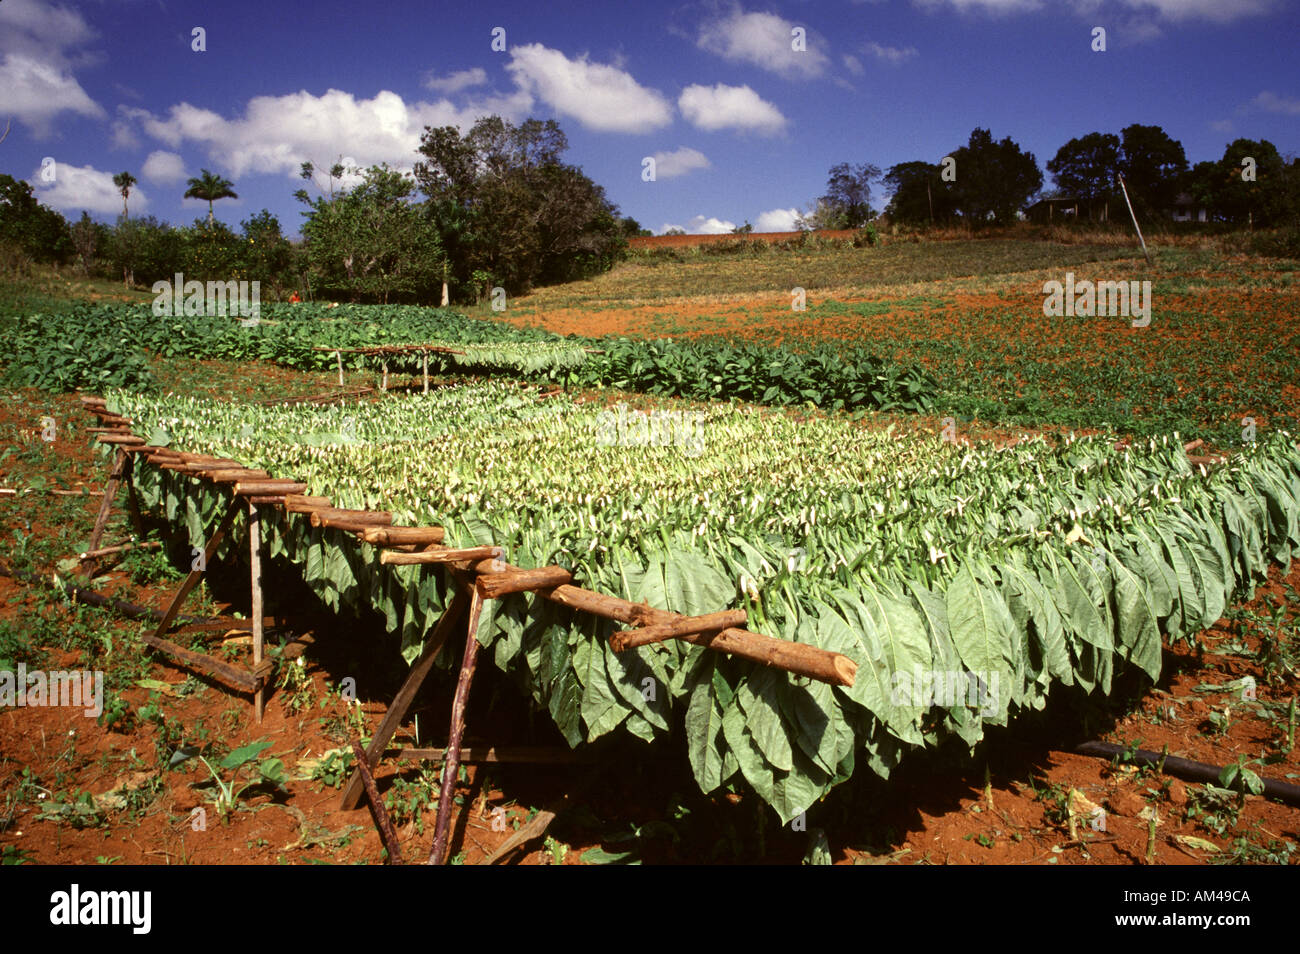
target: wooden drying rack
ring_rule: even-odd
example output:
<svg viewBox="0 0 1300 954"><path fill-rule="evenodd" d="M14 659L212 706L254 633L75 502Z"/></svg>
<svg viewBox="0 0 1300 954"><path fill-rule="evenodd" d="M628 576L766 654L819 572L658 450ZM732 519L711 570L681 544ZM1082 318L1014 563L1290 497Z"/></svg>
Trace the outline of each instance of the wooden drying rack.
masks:
<svg viewBox="0 0 1300 954"><path fill-rule="evenodd" d="M843 654L747 631L744 610L731 610L691 617L574 586L571 573L560 565L525 569L506 564L500 546L447 547L444 528L394 526L389 512L335 508L328 497L306 496L307 484L290 479L280 479L232 460L153 446L130 430L131 420L109 412L103 397L81 396L83 407L99 418L96 438L117 451L87 554L96 550L120 486L126 483L132 519L140 530L140 507L131 476L135 459L229 489L232 499L204 551L205 567L241 512L246 513L250 549L253 655L251 671L178 646L164 637L204 571L195 568L185 578L154 633L144 636L149 647L253 693L257 721L263 718L266 683L273 667L265 657L261 574L261 507L272 507L310 520L312 525L348 533L378 549L380 564L392 566L440 565L449 572L455 593L388 709L343 792L341 807L353 810L367 791L392 861L400 858L382 802L374 796L372 775L433 666L434 660L451 635L464 633L464 650L452 707L448 746L435 754L444 756L431 864L446 862L451 800L462 755L466 707L480 649L477 634L483 601L528 591L568 608L628 625L611 636L611 647L618 652L669 639L678 639L832 685L853 686L858 666ZM403 749L397 756L430 757L432 750ZM92 555L82 564L93 569ZM527 751L516 756L530 761Z"/></svg>

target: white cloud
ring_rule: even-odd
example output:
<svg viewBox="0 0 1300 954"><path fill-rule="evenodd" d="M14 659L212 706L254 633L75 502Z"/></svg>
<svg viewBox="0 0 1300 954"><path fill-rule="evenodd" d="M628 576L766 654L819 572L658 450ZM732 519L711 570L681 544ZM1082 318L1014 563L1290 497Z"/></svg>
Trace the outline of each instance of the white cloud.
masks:
<svg viewBox="0 0 1300 954"><path fill-rule="evenodd" d="M757 218L754 224L754 231L759 232L781 232L796 231L799 212L796 208L782 209L778 208L763 212Z"/></svg>
<svg viewBox="0 0 1300 954"><path fill-rule="evenodd" d="M487 73L481 66L468 69L454 72L440 78L431 74L425 78L423 84L426 88L450 95L462 90L487 83Z"/></svg>
<svg viewBox="0 0 1300 954"><path fill-rule="evenodd" d="M784 130L787 120L774 105L763 100L748 86L730 86L719 84L712 87L694 84L685 88L679 98L678 105L684 117L692 124L707 131L731 128L770 135Z"/></svg>
<svg viewBox="0 0 1300 954"><path fill-rule="evenodd" d="M520 92L457 108L448 101L408 103L392 91L382 91L369 99L361 99L334 88L319 96L303 91L281 96L259 96L249 100L242 117L228 120L215 112L184 103L173 106L164 118L138 108L119 107L122 121L177 150L187 141L204 145L212 162L233 177L251 173L282 173L296 178L302 162L309 160L327 167L345 156L362 168L386 162L397 167L407 168L418 148L424 127L450 125L466 130L477 117L495 112L510 120L521 119L532 99Z"/></svg>
<svg viewBox="0 0 1300 954"><path fill-rule="evenodd" d="M1171 21L1194 20L1205 20L1215 22L1227 22L1241 18L1269 13L1278 7L1276 0L1232 0L1228 2L1221 0L1120 0L1125 5L1134 9L1155 11L1163 18Z"/></svg>
<svg viewBox="0 0 1300 954"><path fill-rule="evenodd" d="M1209 124L1209 128L1217 132L1228 133L1232 132L1234 128L1233 120L1227 119L1211 121Z"/></svg>
<svg viewBox="0 0 1300 954"><path fill-rule="evenodd" d="M96 118L105 117L104 109L88 95L73 74L73 67L94 60L89 54L71 55L71 51L83 46L97 36L78 11L36 0L7 0L0 4L0 86L3 98L1 108L6 115L19 119L41 137L49 135L54 117L64 112Z"/></svg>
<svg viewBox="0 0 1300 954"><path fill-rule="evenodd" d="M71 74L54 66L16 54L7 54L0 64L0 89L4 90L3 111L28 125L39 136L43 137L49 134L53 117L64 111L97 118L105 116L104 110L90 98Z"/></svg>
<svg viewBox="0 0 1300 954"><path fill-rule="evenodd" d="M914 47L899 48L887 46L874 42L868 42L864 49L876 58L892 66L897 66L916 56L918 52Z"/></svg>
<svg viewBox="0 0 1300 954"><path fill-rule="evenodd" d="M1090 17L1109 11L1118 6L1144 13L1153 13L1162 19L1173 22L1195 20L1223 22L1269 13L1279 8L1280 0L1072 0L1069 6L1076 15ZM914 5L926 9L951 8L963 12L980 11L996 15L1029 12L1044 9L1046 5L1040 0L913 0Z"/></svg>
<svg viewBox="0 0 1300 954"><path fill-rule="evenodd" d="M858 58L852 55L846 54L842 58L843 65L847 71L856 76L861 76L864 72L864 68Z"/></svg>
<svg viewBox="0 0 1300 954"><path fill-rule="evenodd" d="M1260 93L1252 100L1251 105L1261 110L1292 115L1300 115L1300 98L1280 96L1270 91L1265 91Z"/></svg>
<svg viewBox="0 0 1300 954"><path fill-rule="evenodd" d="M641 86L630 74L614 66L588 62L586 55L575 60L540 44L511 47L511 60L507 68L520 88L551 106L557 113L574 118L582 125L597 131L632 133L646 132L668 125L672 120L672 107L659 91Z"/></svg>
<svg viewBox="0 0 1300 954"><path fill-rule="evenodd" d="M146 159L142 167L142 175L150 180L165 183L174 183L186 178L185 166L182 157L175 153L158 150L151 153Z"/></svg>
<svg viewBox="0 0 1300 954"><path fill-rule="evenodd" d="M101 213L120 213L123 202L120 192L113 182L114 173L97 170L89 166L78 167L62 163L56 166L54 183L43 182L39 169L29 178L38 199L44 205L75 214L82 210ZM138 186L131 189L128 204L132 216L148 208L148 197Z"/></svg>
<svg viewBox="0 0 1300 954"><path fill-rule="evenodd" d="M683 226L671 223L664 223L656 234L662 235L673 229L682 229L688 234L724 234L732 232L736 227L735 223L713 217L706 217L702 215L696 215Z"/></svg>
<svg viewBox="0 0 1300 954"><path fill-rule="evenodd" d="M727 14L705 22L701 25L697 40L698 47L734 62L746 62L786 77L811 78L821 76L831 63L826 51L828 45L820 35L805 26L770 13L748 13L736 4ZM796 51L793 31L797 27L804 29L804 48Z"/></svg>
<svg viewBox="0 0 1300 954"><path fill-rule="evenodd" d="M913 0L915 5L922 8L932 10L942 7L951 7L961 12L981 11L996 15L1033 11L1041 9L1043 5L1039 0Z"/></svg>
<svg viewBox="0 0 1300 954"><path fill-rule="evenodd" d="M688 147L682 147L672 152L657 152L653 154L655 164L656 178L660 179L671 178L685 175L697 169L705 169L710 167L711 163L703 153Z"/></svg>

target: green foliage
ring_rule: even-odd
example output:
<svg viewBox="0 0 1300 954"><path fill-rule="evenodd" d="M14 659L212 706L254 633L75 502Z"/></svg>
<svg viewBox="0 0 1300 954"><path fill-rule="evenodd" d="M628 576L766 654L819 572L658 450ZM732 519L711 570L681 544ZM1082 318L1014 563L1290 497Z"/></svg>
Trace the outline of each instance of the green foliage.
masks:
<svg viewBox="0 0 1300 954"><path fill-rule="evenodd" d="M415 176L428 200L424 208L437 231L454 283L474 297L472 274L478 269L490 274L513 295L534 285L575 280L609 268L626 249L625 224L603 191L578 168L561 162L569 143L556 121L529 119L517 126L496 116L481 117L464 136L456 127L426 128L419 150L424 159L415 166Z"/></svg>
<svg viewBox="0 0 1300 954"><path fill-rule="evenodd" d="M382 165L369 168L358 186L336 195L309 200L304 190L297 197L308 205L307 218L302 227L306 258L317 295L386 302L392 297L415 296L431 297L435 283L441 280L443 256L437 233L425 214L411 201L417 189L411 177ZM311 179L315 170L309 162L302 169L302 178Z"/></svg>
<svg viewBox="0 0 1300 954"><path fill-rule="evenodd" d="M51 391L68 391L81 388L99 391L114 387L149 388L154 382L146 361L138 349L139 341L130 333L126 313L84 305L62 312L28 314L8 320L0 319L0 365L4 365L3 380L10 385L39 387Z"/></svg>
<svg viewBox="0 0 1300 954"><path fill-rule="evenodd" d="M479 637L492 661L546 709L571 746L622 730L651 742L680 732L701 791L744 783L788 821L861 767L885 777L909 749L957 738L969 746L1026 709L1040 709L1058 685L1105 693L1125 668L1160 677L1163 639L1187 639L1218 619L1239 591L1266 577L1270 559L1287 564L1300 544L1300 452L1286 433L1260 440L1206 477L1192 469L1177 439L1153 439L1116 451L1112 436L1024 442L1002 450L912 440L854 427L841 417L794 417L717 404L700 413L695 445L648 441L633 429L602 441L610 413L558 396L540 404L515 386L483 385L360 407L245 407L186 399L114 394L109 405L178 446L296 477L342 506L390 509L397 523L444 526L449 546L501 545L517 566L565 565L584 587L689 615L744 607L754 631L843 653L860 666L854 687L834 689L676 641L621 654L608 648L613 623L569 614L527 594L485 604ZM298 565L306 582L335 613L373 608L413 659L451 597L445 579L436 568L386 568L355 537L291 521L267 530L270 552ZM147 470L136 479L145 502L178 520L187 512L196 537L219 515L220 496L168 471ZM941 696L911 681L923 672L953 673L963 691Z"/></svg>
<svg viewBox="0 0 1300 954"><path fill-rule="evenodd" d="M598 342L603 353L594 355L575 371L551 376L583 387L600 385L672 397L700 399L735 399L775 406L810 404L833 410L869 408L917 411L932 408L933 380L919 369L895 366L861 349L841 349L823 345L805 351L741 342L733 343L704 339L689 340L612 338Z"/></svg>
<svg viewBox="0 0 1300 954"><path fill-rule="evenodd" d="M968 144L950 154L956 163L956 178L953 184L953 200L964 221L977 229L991 222L1003 224L1013 221L1015 214L1042 185L1042 176L1032 153L1025 152L1008 137L995 143L988 129L976 128L971 134Z"/></svg>
<svg viewBox="0 0 1300 954"><path fill-rule="evenodd" d="M0 246L11 245L36 262L64 262L71 256L73 250L71 233L68 224L61 214L40 204L29 184L0 173Z"/></svg>

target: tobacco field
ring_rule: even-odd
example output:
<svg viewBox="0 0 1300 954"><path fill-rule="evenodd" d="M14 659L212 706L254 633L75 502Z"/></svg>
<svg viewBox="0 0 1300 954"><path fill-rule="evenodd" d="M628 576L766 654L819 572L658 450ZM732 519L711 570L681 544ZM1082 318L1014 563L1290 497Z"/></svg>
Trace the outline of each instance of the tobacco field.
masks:
<svg viewBox="0 0 1300 954"><path fill-rule="evenodd" d="M897 438L889 429L858 427L846 414L802 419L758 407L713 403L692 422L697 430L654 442L633 416L622 441L600 440L609 410L564 394L539 402L535 389L489 382L352 406L271 408L136 391L112 392L108 404L153 444L230 457L279 477L297 478L341 507L390 509L395 524L444 526L449 545L497 544L518 567L562 564L587 588L691 615L741 607L754 631L844 653L860 666L852 688L834 688L675 641L616 654L608 645L611 623L567 612L530 593L487 602L478 635L495 665L515 679L575 747L617 732L686 746L698 788L707 793L740 778L787 822L857 770L887 776L909 750L957 737L970 744L1066 685L1104 694L1126 668L1160 675L1162 638L1190 638L1264 578L1269 559L1287 564L1300 543L1300 454L1291 435L1273 431L1208 473L1189 463L1177 434L1117 446L1114 435L1028 439L1007 448ZM437 568L380 566L377 551L348 534L284 515L265 524L271 558L303 577L330 608L377 610L412 659L449 600L448 581ZM204 486L172 472L144 469L136 478L146 501L200 544L223 504ZM898 691L908 675L922 670L973 675L990 696L935 704Z"/></svg>

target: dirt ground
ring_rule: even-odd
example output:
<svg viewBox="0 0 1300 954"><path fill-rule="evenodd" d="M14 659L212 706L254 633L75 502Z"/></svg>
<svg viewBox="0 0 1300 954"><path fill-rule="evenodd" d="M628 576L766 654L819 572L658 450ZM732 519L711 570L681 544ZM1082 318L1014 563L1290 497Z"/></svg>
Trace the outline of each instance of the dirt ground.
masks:
<svg viewBox="0 0 1300 954"><path fill-rule="evenodd" d="M495 763L465 766L457 783L451 853L456 864L481 862L541 810L559 810L547 833L505 859L515 864L797 862L824 847L835 864L1102 864L1289 863L1300 836L1300 810L1255 795L1226 793L1071 751L1078 742L1099 739L1223 766L1244 759L1259 777L1295 782L1300 772L1288 711L1298 686L1296 637L1300 567L1293 564L1191 645L1168 648L1161 683L1119 682L1107 700L1060 694L1047 709L991 734L973 756L959 748L917 756L884 782L864 769L790 826L780 827L754 797L699 795L680 746L653 750L636 741L609 741L581 762L543 765ZM256 725L249 698L143 651L139 625L102 610L70 604L47 586L0 576L0 652L31 653L30 669L107 669L117 718L96 720L68 707L11 707L0 710L0 842L6 862L103 864L384 863L385 854L369 809L338 807L344 773L326 755L376 727L403 674L380 620L334 619L285 578L271 586L272 642L295 640L306 652L284 651L263 723ZM23 392L0 406L0 487L100 488L107 468L91 451L86 419L72 398ZM88 536L99 498L40 494L0 497L0 561L49 579ZM468 710L468 746L562 746L546 715L530 712L513 687L489 666L482 668ZM439 765L388 760L377 773L407 863L426 860L432 843ZM223 618L219 629L181 631L174 639L247 664L247 583L216 571L184 610ZM153 607L164 607L180 576L148 556L108 558L95 589ZM424 689L398 742L442 745L450 706L451 679ZM249 786L223 818L215 775L234 792L257 777L256 761L281 761L283 784ZM267 368L247 393L316 393L321 383ZM239 769L220 767L231 751L258 741L269 744ZM59 440L41 441L39 420L48 413L60 422ZM355 676L358 703L350 705L340 687ZM123 539L128 528L111 524L108 539ZM1255 681L1254 699L1240 687L1244 675Z"/></svg>

